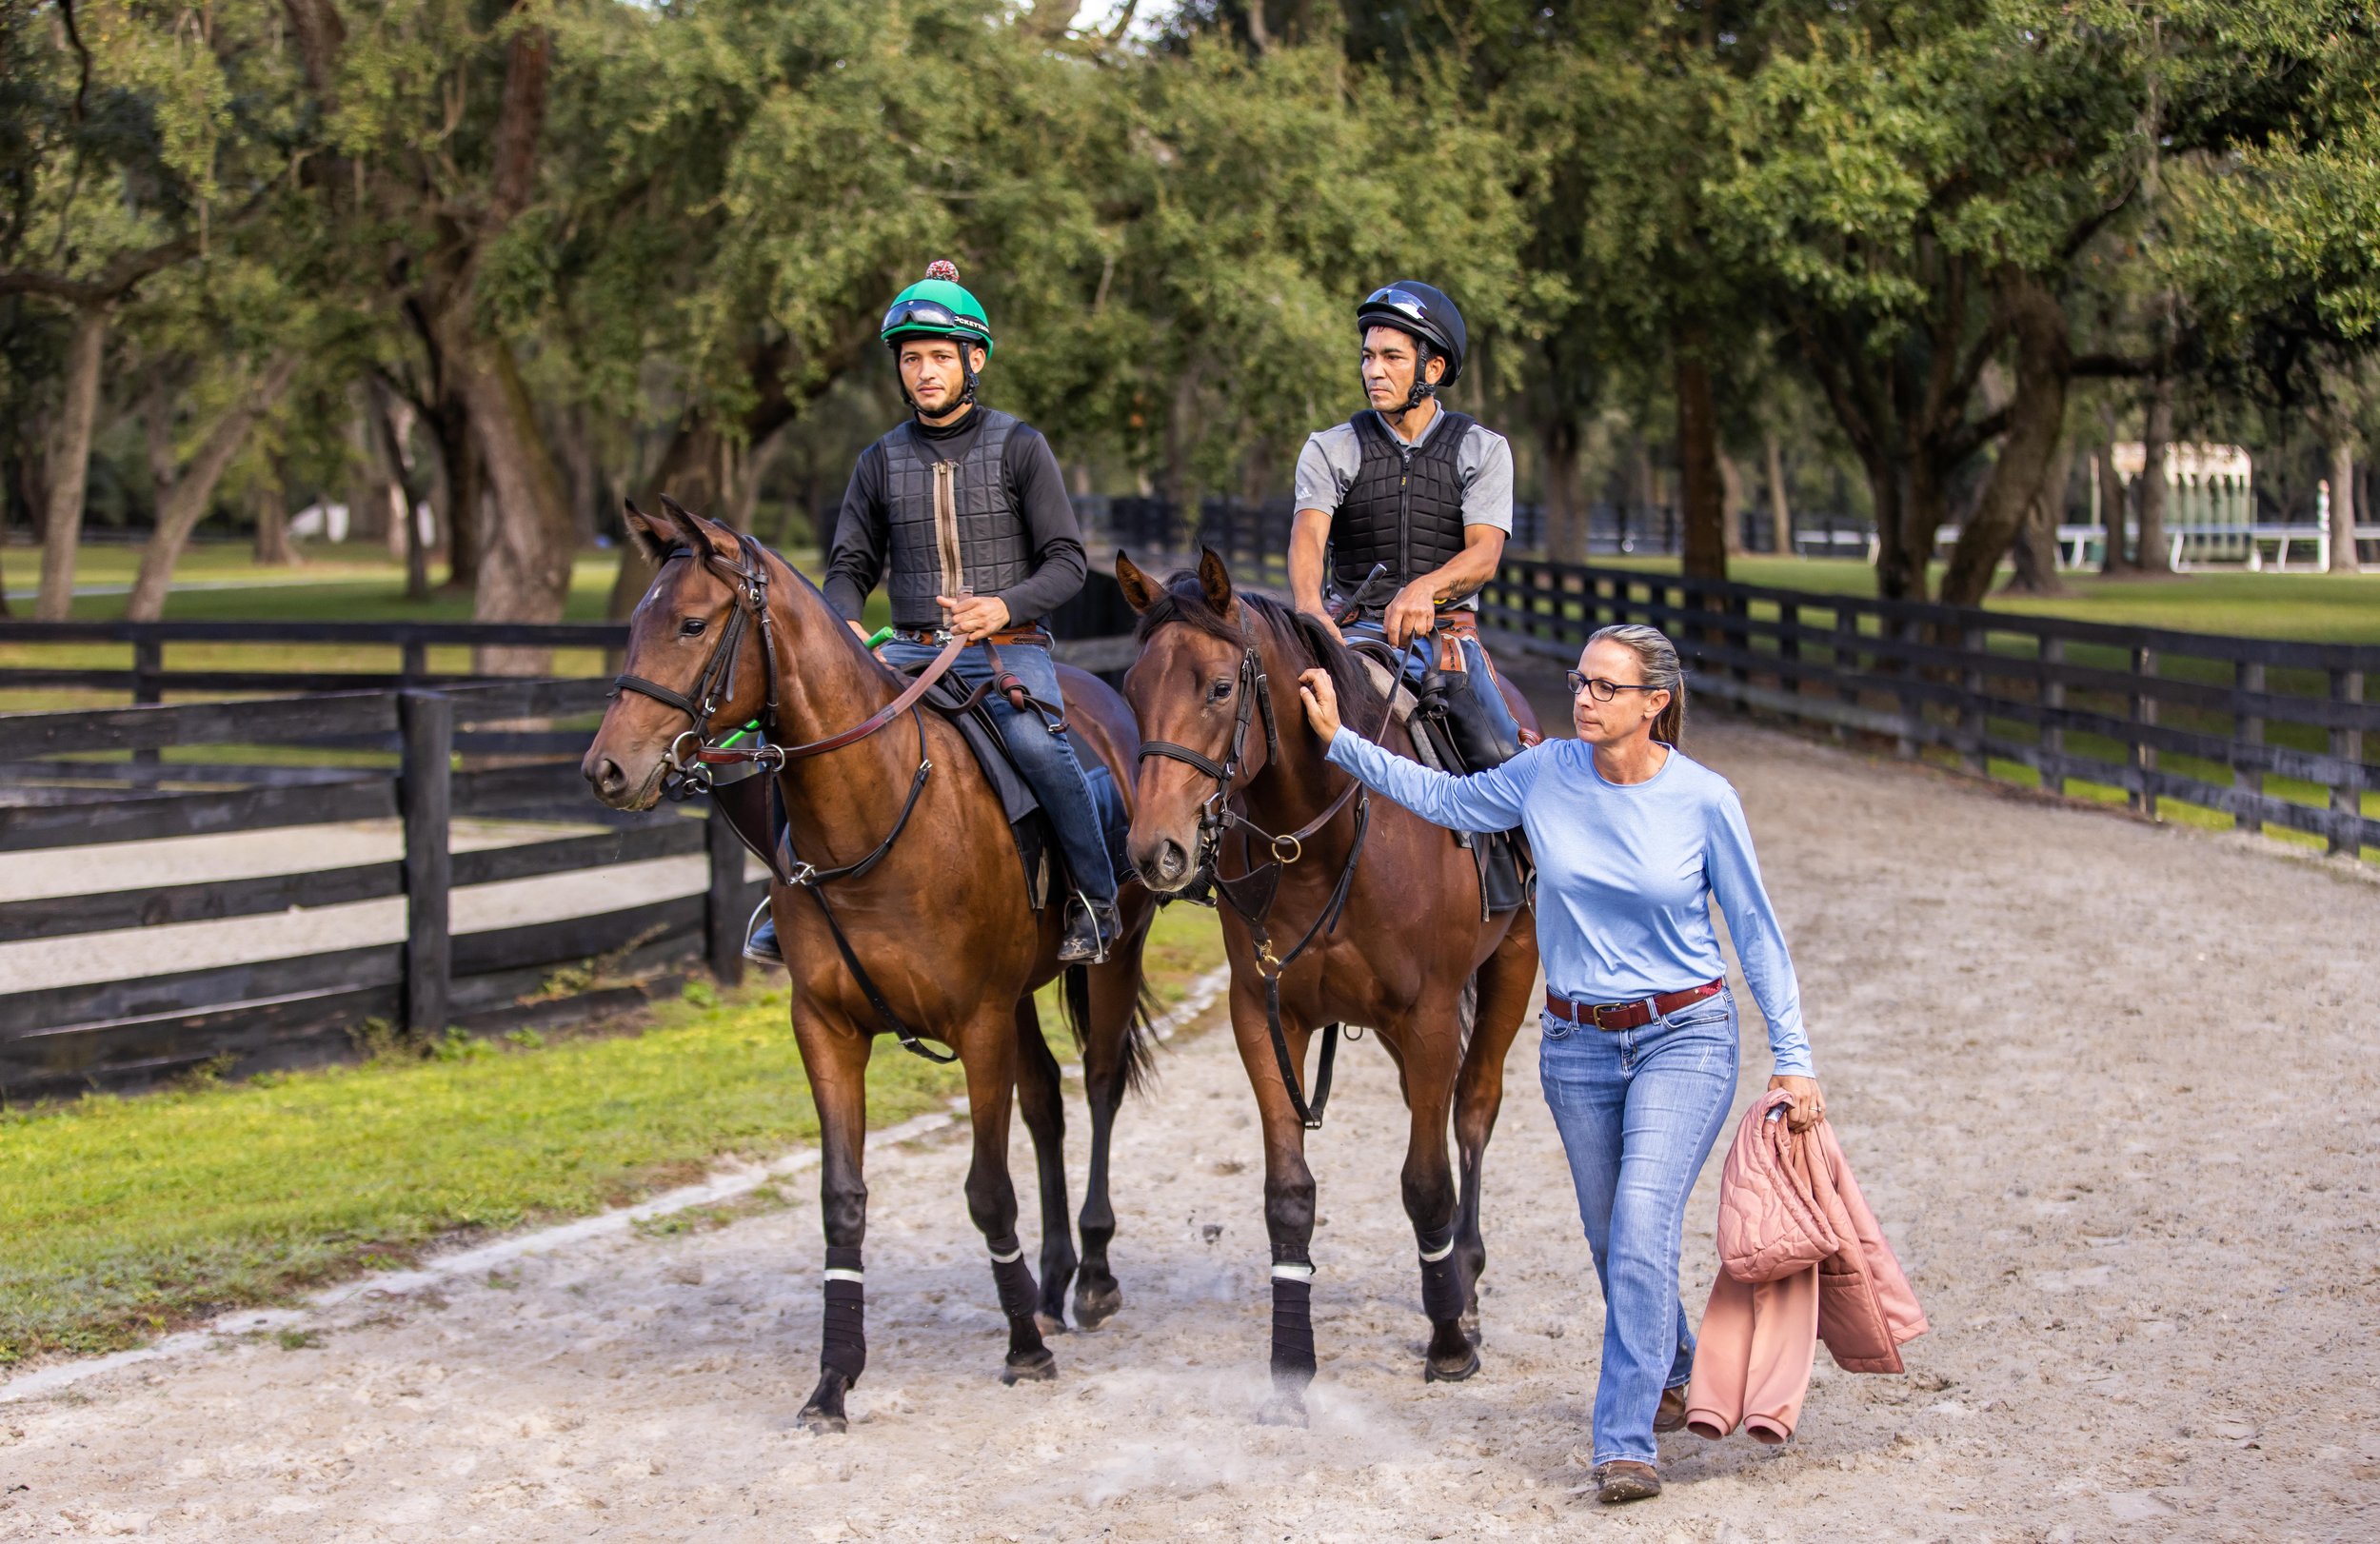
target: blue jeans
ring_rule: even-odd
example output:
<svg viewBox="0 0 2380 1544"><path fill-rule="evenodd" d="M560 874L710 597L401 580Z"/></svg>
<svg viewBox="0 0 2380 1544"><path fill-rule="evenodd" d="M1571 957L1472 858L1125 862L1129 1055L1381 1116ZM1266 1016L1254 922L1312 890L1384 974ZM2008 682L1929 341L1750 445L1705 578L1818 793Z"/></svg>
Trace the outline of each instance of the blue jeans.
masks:
<svg viewBox="0 0 2380 1544"><path fill-rule="evenodd" d="M1458 639L1458 647L1463 658L1468 683L1486 722L1496 727L1498 738L1509 743L1517 742L1517 725L1488 664L1483 647L1476 636ZM1406 647L1403 673L1406 682L1418 683L1421 673L1434 663L1436 644L1430 637L1413 639ZM1343 634L1385 641L1385 629L1379 622L1360 621L1342 628Z"/></svg>
<svg viewBox="0 0 2380 1544"><path fill-rule="evenodd" d="M1015 762L1051 820L1076 885L1091 900L1113 903L1117 894L1113 860L1109 854L1097 802L1068 734L1050 734L1039 712L1019 712L997 692L985 701ZM1056 665L1047 647L1010 645L998 649L1002 665L1022 682L1028 693L1050 703L1063 703ZM929 663L940 650L897 637L881 646L881 657L894 667L907 672ZM972 645L961 653L948 673L971 689L991 679L991 664L983 648Z"/></svg>
<svg viewBox="0 0 2380 1544"><path fill-rule="evenodd" d="M1593 1429L1594 1461L1656 1461L1653 1421L1663 1391L1689 1381L1695 1345L1677 1292L1683 1219L1689 1195L1732 1106L1738 1070L1737 1013L1731 992L1723 992L1633 1030L1612 1033L1541 1015L1540 1074L1543 1091L1571 1163L1581 1217L1605 1299L1606 1320Z"/></svg>

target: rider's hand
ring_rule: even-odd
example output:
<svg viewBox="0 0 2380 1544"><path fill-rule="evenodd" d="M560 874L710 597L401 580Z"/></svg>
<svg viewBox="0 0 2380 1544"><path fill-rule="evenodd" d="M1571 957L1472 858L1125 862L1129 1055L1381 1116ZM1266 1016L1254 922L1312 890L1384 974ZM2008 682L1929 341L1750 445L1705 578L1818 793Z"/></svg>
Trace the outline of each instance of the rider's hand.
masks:
<svg viewBox="0 0 2380 1544"><path fill-rule="evenodd" d="M955 600L937 595L937 604L945 610L947 625L952 632L972 642L1006 627L1011 620L1007 603L996 596L976 596Z"/></svg>
<svg viewBox="0 0 2380 1544"><path fill-rule="evenodd" d="M1433 633L1437 610L1434 585L1425 578L1404 586L1388 605L1383 618L1383 625L1389 643L1400 649L1414 639Z"/></svg>
<svg viewBox="0 0 2380 1544"><path fill-rule="evenodd" d="M1342 632L1326 606L1318 604L1310 606L1301 605L1298 608L1301 613L1318 621L1330 636L1343 644L1345 640Z"/></svg>
<svg viewBox="0 0 2380 1544"><path fill-rule="evenodd" d="M1310 725L1327 747L1342 727L1333 683L1327 672L1319 668L1309 668L1299 676L1299 692Z"/></svg>
<svg viewBox="0 0 2380 1544"><path fill-rule="evenodd" d="M1820 1083L1815 1079L1790 1075L1773 1076L1768 1084L1770 1091L1782 1090L1794 1097L1787 1117L1789 1128L1796 1133L1807 1131L1824 1118L1824 1097Z"/></svg>
<svg viewBox="0 0 2380 1544"><path fill-rule="evenodd" d="M846 624L864 647L872 635L870 630L861 622L856 620L847 620Z"/></svg>

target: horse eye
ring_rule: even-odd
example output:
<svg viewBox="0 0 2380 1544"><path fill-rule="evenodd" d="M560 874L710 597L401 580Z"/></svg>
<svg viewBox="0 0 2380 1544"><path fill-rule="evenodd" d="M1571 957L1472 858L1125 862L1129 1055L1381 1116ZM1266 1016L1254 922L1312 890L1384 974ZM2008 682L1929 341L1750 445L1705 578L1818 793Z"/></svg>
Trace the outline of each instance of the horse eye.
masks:
<svg viewBox="0 0 2380 1544"><path fill-rule="evenodd" d="M1209 702L1219 703L1230 697L1236 683L1230 678L1216 681L1210 689Z"/></svg>
<svg viewBox="0 0 2380 1544"><path fill-rule="evenodd" d="M689 638L699 636L706 629L706 618L691 617L683 620L681 625L681 635Z"/></svg>

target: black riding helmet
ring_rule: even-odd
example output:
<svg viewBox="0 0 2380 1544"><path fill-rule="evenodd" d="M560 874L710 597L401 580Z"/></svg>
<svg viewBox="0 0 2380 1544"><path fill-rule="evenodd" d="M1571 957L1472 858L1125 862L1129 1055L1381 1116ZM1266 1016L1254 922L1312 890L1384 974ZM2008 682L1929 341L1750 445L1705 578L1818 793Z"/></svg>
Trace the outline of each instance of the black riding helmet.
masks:
<svg viewBox="0 0 2380 1544"><path fill-rule="evenodd" d="M1375 326L1386 326L1405 332L1418 344L1415 381L1405 406L1408 411L1438 390L1453 385L1460 375L1467 348L1467 330L1459 310L1444 293L1427 283L1399 279L1373 292L1357 309L1359 334ZM1447 364L1440 380L1434 385L1424 380L1425 366L1434 353Z"/></svg>

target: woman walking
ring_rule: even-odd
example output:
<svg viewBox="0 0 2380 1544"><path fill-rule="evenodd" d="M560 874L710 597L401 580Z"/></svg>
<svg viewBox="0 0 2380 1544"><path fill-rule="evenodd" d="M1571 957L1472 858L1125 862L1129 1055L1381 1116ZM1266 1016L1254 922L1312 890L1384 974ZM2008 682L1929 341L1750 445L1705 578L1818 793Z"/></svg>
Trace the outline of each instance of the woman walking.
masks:
<svg viewBox="0 0 2380 1544"><path fill-rule="evenodd" d="M1568 676L1577 741L1548 740L1500 766L1462 779L1425 768L1342 728L1330 678L1318 669L1300 677L1304 707L1333 763L1431 821L1462 831L1525 827L1538 865L1537 922L1547 982L1540 1059L1542 1088L1565 1146L1607 1310L1594 1420L1593 1455L1599 1499L1618 1503L1659 1494L1655 1432L1681 1429L1695 1345L1677 1292L1684 1205L1733 1102L1738 1068L1737 1014L1707 908L1716 898L1768 1028L1777 1087L1793 1095L1792 1127L1805 1130L1823 1115L1823 1094L1813 1074L1792 962L1757 869L1739 800L1727 781L1677 751L1686 690L1676 646L1656 627L1632 624L1599 628Z"/></svg>

